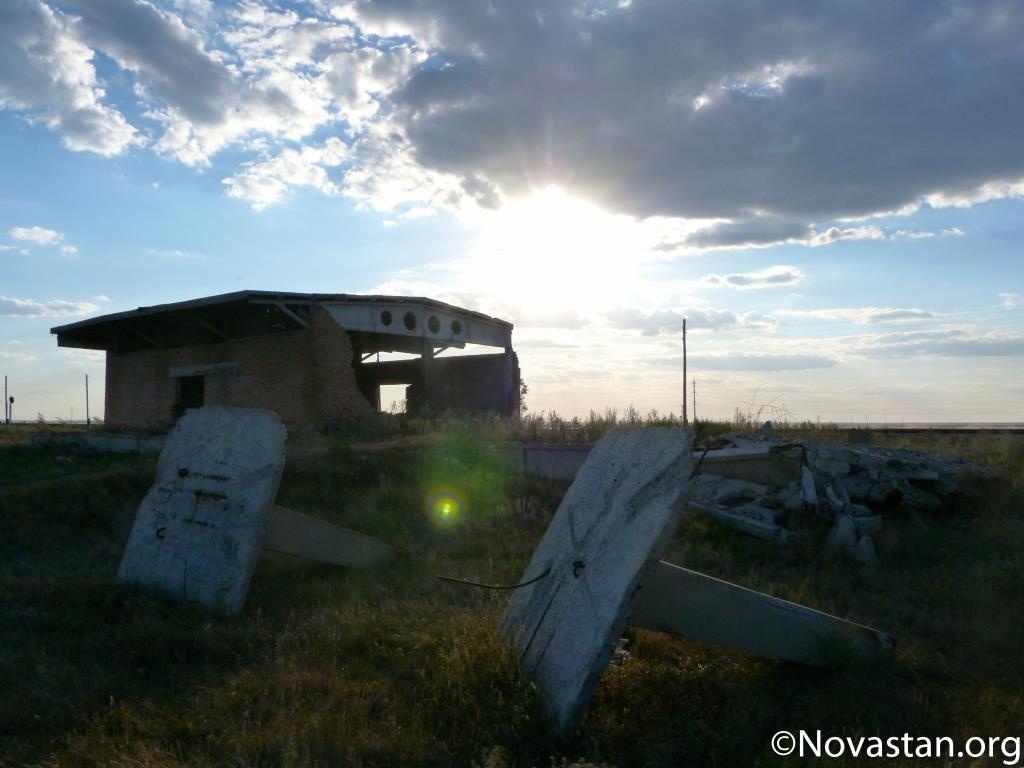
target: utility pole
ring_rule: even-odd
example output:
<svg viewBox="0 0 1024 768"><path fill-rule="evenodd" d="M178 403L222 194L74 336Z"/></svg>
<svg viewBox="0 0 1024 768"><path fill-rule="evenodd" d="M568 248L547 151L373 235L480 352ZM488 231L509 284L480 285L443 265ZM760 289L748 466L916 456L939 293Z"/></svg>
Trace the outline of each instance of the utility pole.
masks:
<svg viewBox="0 0 1024 768"><path fill-rule="evenodd" d="M9 424L10 420L8 404L8 382L6 374L4 377L4 420L5 424Z"/></svg>
<svg viewBox="0 0 1024 768"><path fill-rule="evenodd" d="M687 359L686 336L686 319L684 316L683 321L682 330L683 352L683 421L684 425L688 425L687 390Z"/></svg>
<svg viewBox="0 0 1024 768"><path fill-rule="evenodd" d="M90 429L91 424L89 410L89 379L88 374L85 374L85 388L86 410L86 426L87 430Z"/></svg>
<svg viewBox="0 0 1024 768"><path fill-rule="evenodd" d="M692 390L693 394L692 399L692 412L695 426L697 422L696 399L696 392L695 379L692 382Z"/></svg>

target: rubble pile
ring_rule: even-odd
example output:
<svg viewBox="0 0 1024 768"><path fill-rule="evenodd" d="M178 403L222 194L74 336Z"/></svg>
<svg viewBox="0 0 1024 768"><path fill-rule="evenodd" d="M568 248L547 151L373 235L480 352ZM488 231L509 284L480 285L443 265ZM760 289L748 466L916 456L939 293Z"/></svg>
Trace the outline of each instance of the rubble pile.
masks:
<svg viewBox="0 0 1024 768"><path fill-rule="evenodd" d="M942 509L949 498L962 491L962 478L986 475L982 468L958 457L917 451L873 446L862 440L844 445L807 440L791 441L781 439L767 423L759 435L723 435L716 439L692 487L690 506L752 535L782 541L797 535L802 523L816 519L833 524L827 540L828 551L872 566L878 562L873 536L878 536L886 515L930 513ZM747 469L737 472L737 459L744 459ZM779 470L784 467L786 483L779 482ZM725 456L735 457L726 469ZM721 474L716 473L716 464L721 467Z"/></svg>

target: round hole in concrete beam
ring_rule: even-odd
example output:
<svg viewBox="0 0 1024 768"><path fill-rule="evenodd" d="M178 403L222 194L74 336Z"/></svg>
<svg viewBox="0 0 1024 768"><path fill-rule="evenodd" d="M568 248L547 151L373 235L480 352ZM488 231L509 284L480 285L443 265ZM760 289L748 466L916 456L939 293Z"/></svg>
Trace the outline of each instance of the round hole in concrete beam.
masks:
<svg viewBox="0 0 1024 768"><path fill-rule="evenodd" d="M383 310L380 315L381 323L385 326L390 326L393 320L392 313L388 310Z"/></svg>
<svg viewBox="0 0 1024 768"><path fill-rule="evenodd" d="M454 335L459 335L462 331L462 323L458 320L452 320L451 325L451 330Z"/></svg>
<svg viewBox="0 0 1024 768"><path fill-rule="evenodd" d="M411 331L416 329L417 321L415 314L411 312L408 312L404 315L403 322L407 330Z"/></svg>
<svg viewBox="0 0 1024 768"><path fill-rule="evenodd" d="M430 332L435 334L439 333L440 329L440 322L436 316L430 316L428 319L428 328Z"/></svg>

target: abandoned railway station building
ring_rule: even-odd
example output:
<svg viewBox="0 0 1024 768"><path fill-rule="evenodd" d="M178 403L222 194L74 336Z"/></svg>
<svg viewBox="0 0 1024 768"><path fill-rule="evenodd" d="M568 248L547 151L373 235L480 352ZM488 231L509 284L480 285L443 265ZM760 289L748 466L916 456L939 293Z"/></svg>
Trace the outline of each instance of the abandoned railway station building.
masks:
<svg viewBox="0 0 1024 768"><path fill-rule="evenodd" d="M381 386L405 385L406 409L413 411L514 415L519 411L520 377L518 361L511 344L512 323L431 299L411 297L283 293L250 290L100 316L53 328L60 347L106 350L105 422L112 426L135 429L166 429L185 409L211 404L267 408L278 413L288 425L355 421L381 409ZM469 354L481 347L499 348L500 352Z"/></svg>

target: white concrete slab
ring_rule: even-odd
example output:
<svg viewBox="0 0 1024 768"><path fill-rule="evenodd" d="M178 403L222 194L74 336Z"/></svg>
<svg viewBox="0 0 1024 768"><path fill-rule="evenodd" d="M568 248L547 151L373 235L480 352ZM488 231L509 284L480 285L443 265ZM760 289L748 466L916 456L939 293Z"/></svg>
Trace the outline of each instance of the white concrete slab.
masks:
<svg viewBox="0 0 1024 768"><path fill-rule="evenodd" d="M702 641L752 652L764 656L817 667L831 667L848 653L861 662L872 662L891 654L892 642L887 635L871 628L699 573L660 561L649 572L638 593L629 623L634 627L677 634L692 640Z"/></svg>
<svg viewBox="0 0 1024 768"><path fill-rule="evenodd" d="M147 587L180 601L194 601L215 610L231 614L242 610L251 574L260 554L267 514L274 502L285 461L286 430L277 415L267 410L209 406L184 413L171 433L160 456L155 482L140 506L117 574L120 581Z"/></svg>
<svg viewBox="0 0 1024 768"><path fill-rule="evenodd" d="M341 527L320 519L276 505L269 512L262 549L315 561L350 567L366 567L389 561L394 557L393 550L378 539Z"/></svg>
<svg viewBox="0 0 1024 768"><path fill-rule="evenodd" d="M525 582L547 572L539 581L515 592L499 629L517 651L525 672L538 683L545 708L561 732L570 731L584 710L626 624L634 592L652 564L657 561L682 516L682 503L694 462L691 452L693 433L687 429L671 428L613 429L596 445L577 475L520 581Z"/></svg>

